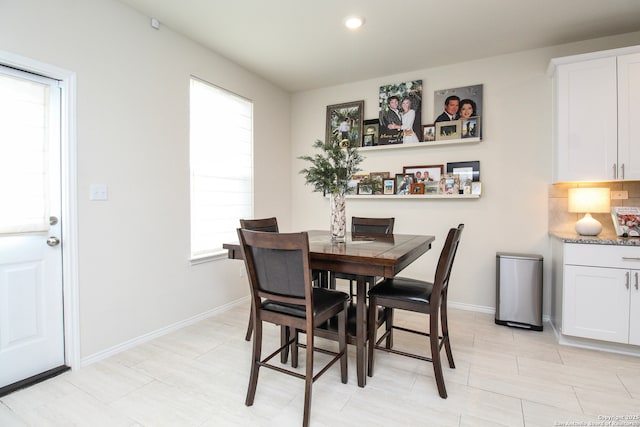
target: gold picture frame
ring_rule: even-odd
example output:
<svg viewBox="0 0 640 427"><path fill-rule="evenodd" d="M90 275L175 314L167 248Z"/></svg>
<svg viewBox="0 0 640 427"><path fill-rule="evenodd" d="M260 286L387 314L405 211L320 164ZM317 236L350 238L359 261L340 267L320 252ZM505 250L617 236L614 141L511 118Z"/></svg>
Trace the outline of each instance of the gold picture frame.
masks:
<svg viewBox="0 0 640 427"><path fill-rule="evenodd" d="M441 141L439 140L461 139L461 120L454 120L450 121L444 121L435 123L436 129L436 140Z"/></svg>

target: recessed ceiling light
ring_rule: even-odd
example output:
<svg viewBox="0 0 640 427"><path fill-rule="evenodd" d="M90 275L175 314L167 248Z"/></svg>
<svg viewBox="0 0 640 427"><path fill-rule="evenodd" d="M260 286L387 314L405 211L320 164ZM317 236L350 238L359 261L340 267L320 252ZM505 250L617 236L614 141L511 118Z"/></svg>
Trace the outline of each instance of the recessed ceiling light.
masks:
<svg viewBox="0 0 640 427"><path fill-rule="evenodd" d="M352 16L351 17L347 17L344 22L345 22L345 26L350 29L356 29L361 27L364 23L364 19L360 17Z"/></svg>

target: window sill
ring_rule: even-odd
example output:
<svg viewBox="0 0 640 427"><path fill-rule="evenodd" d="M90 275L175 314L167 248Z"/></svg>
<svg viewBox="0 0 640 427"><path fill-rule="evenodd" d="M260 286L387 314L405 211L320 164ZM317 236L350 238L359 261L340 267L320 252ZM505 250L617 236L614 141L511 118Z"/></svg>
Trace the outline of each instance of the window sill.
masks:
<svg viewBox="0 0 640 427"><path fill-rule="evenodd" d="M195 256L190 259L190 263L192 266L206 263L228 258L228 254L227 250L222 250L211 253L205 254Z"/></svg>

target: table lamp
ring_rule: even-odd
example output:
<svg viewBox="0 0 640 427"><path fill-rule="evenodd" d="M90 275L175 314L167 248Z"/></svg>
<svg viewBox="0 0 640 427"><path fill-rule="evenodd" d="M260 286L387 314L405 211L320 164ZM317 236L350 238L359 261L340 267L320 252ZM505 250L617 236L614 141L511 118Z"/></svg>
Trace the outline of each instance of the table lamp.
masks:
<svg viewBox="0 0 640 427"><path fill-rule="evenodd" d="M597 235L602 231L602 227L601 223L592 217L590 213L605 213L609 212L610 206L610 190L607 188L573 188L568 190L568 212L585 213L584 217L575 223L575 229L578 234L588 236L593 236Z"/></svg>

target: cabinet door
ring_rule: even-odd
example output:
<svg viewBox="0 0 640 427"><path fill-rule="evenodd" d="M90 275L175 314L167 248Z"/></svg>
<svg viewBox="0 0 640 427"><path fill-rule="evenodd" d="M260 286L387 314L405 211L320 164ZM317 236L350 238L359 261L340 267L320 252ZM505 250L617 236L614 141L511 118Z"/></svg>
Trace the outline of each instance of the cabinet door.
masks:
<svg viewBox="0 0 640 427"><path fill-rule="evenodd" d="M630 280L631 291L630 292L630 308L629 331L629 344L640 345L640 274L640 270L632 270Z"/></svg>
<svg viewBox="0 0 640 427"><path fill-rule="evenodd" d="M640 180L640 129L637 123L640 112L640 53L621 56L618 57L618 76L619 98L618 114L619 126L618 144L619 178L629 180ZM624 166L624 176L621 175Z"/></svg>
<svg viewBox="0 0 640 427"><path fill-rule="evenodd" d="M554 162L554 182L571 181L598 181L615 179L614 166L617 162L617 71L616 56L567 64L557 66L555 83L556 111L556 126Z"/></svg>
<svg viewBox="0 0 640 427"><path fill-rule="evenodd" d="M627 287L626 274L630 270L566 265L564 276L563 305L563 321L562 332L568 335L628 344L629 332L629 291Z"/></svg>

